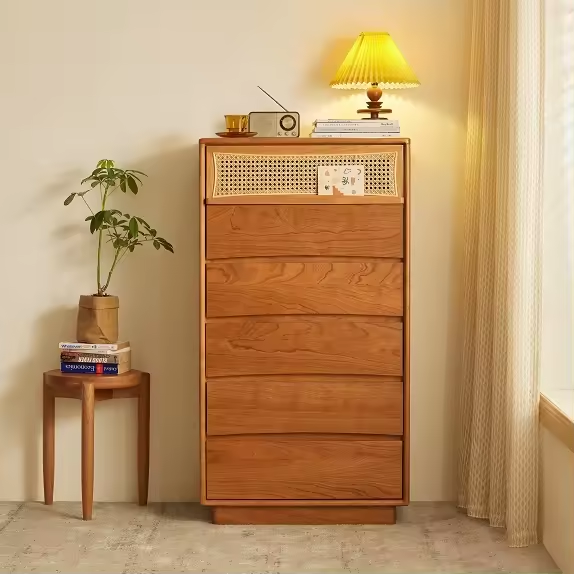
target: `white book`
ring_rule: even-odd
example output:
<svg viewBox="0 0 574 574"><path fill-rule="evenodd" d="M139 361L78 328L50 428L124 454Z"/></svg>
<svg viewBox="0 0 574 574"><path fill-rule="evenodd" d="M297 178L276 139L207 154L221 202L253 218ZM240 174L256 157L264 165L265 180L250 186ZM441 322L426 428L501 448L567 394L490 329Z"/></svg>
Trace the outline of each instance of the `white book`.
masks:
<svg viewBox="0 0 574 574"><path fill-rule="evenodd" d="M401 136L399 133L391 133L369 132L355 132L351 133L347 132L312 132L309 137L316 138L369 138L373 139L384 138L393 138Z"/></svg>
<svg viewBox="0 0 574 574"><path fill-rule="evenodd" d="M326 126L359 127L363 126L376 127L392 127L399 128L399 119L362 119L358 120L344 119L318 119L313 123L317 126Z"/></svg>
<svg viewBox="0 0 574 574"><path fill-rule="evenodd" d="M68 353L78 355L112 355L129 354L131 351L131 347L121 349L115 350L89 349L67 348L60 348L61 353Z"/></svg>
<svg viewBox="0 0 574 574"><path fill-rule="evenodd" d="M89 351L118 351L126 348L130 346L128 341L115 343L105 344L96 344L73 342L59 342L59 349L64 350Z"/></svg>
<svg viewBox="0 0 574 574"><path fill-rule="evenodd" d="M315 132L345 132L352 133L356 132L363 133L367 133L371 132L376 133L400 133L400 129L399 126L378 126L362 125L356 126L351 124L338 126L334 125L315 125Z"/></svg>

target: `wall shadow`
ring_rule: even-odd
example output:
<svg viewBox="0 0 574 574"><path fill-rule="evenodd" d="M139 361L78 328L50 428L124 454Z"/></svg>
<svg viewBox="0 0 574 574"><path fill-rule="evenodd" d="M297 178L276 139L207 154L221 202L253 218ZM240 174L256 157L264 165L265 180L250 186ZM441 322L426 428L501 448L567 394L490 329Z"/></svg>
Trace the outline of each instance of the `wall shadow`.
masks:
<svg viewBox="0 0 574 574"><path fill-rule="evenodd" d="M74 331L77 310L73 307L58 307L44 314L37 319L33 332L32 343L27 359L14 369L11 378L15 383L0 399L0 417L11 430L10 436L0 441L0 460L7 460L6 452L1 451L15 449L21 452L21 474L24 478L23 492L26 500L38 499L38 492L42 492L41 480L42 418L42 372L59 367L58 356L58 342L69 338ZM13 472L20 472L15 468Z"/></svg>

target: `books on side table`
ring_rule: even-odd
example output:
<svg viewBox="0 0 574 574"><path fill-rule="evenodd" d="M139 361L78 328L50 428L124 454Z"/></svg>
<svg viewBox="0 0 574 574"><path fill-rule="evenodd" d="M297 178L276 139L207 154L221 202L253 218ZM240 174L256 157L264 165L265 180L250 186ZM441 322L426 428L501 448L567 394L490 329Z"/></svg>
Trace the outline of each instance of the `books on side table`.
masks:
<svg viewBox="0 0 574 574"><path fill-rule="evenodd" d="M71 342L63 342L59 343L61 372L66 373L115 375L125 373L131 369L131 350L130 345L128 341L106 344L98 344Z"/></svg>
<svg viewBox="0 0 574 574"><path fill-rule="evenodd" d="M314 128L310 136L314 138L391 138L400 136L400 130L399 121L395 119L366 119L358 120L336 119L319 119L314 122Z"/></svg>

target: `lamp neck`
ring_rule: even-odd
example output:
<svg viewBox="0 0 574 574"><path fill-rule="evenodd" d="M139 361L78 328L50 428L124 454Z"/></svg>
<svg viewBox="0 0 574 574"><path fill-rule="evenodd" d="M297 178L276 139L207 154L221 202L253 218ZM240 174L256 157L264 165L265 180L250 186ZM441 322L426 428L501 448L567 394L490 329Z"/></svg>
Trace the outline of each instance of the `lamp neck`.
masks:
<svg viewBox="0 0 574 574"><path fill-rule="evenodd" d="M378 87L378 83L374 82L370 84L372 85L371 86L367 91L367 96L369 100L374 102L379 101L382 96L382 89Z"/></svg>

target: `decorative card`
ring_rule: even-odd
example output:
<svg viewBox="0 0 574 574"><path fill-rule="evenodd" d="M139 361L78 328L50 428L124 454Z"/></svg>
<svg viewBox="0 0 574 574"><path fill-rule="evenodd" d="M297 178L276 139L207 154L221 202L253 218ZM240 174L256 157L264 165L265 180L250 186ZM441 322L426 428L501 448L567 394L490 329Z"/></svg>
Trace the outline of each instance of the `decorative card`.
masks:
<svg viewBox="0 0 574 574"><path fill-rule="evenodd" d="M344 165L342 166L320 166L318 169L318 194L323 195L348 196L346 195L364 196L364 167L361 165Z"/></svg>

